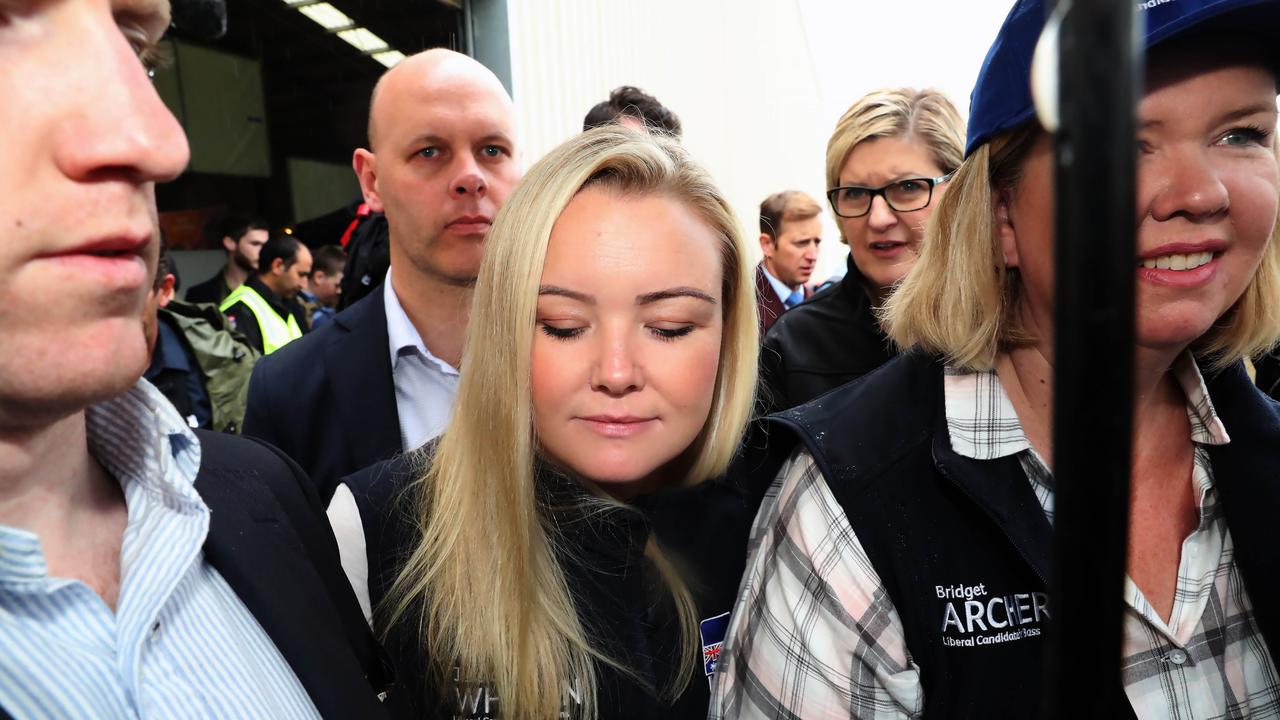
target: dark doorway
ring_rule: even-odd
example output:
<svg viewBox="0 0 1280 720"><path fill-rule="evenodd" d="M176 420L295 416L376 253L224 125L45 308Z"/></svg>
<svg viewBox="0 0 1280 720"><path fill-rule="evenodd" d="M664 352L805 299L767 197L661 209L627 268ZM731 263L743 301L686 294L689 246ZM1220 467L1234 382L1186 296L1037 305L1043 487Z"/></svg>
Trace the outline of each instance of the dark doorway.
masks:
<svg viewBox="0 0 1280 720"><path fill-rule="evenodd" d="M192 147L192 165L182 177L156 189L163 224L175 247L189 249L217 248L204 234L204 224L229 212L263 215L277 230L332 213L360 200L349 166L352 150L364 143L369 94L388 61L395 58L379 53L396 51L407 55L436 46L464 50L464 18L460 0L227 0L228 32L215 42L188 37L176 28L170 35L173 64L156 72L156 87L187 130ZM302 238L310 244L336 242L337 238ZM311 16L327 21L332 27L327 29ZM342 38L346 36L364 48L360 50Z"/></svg>

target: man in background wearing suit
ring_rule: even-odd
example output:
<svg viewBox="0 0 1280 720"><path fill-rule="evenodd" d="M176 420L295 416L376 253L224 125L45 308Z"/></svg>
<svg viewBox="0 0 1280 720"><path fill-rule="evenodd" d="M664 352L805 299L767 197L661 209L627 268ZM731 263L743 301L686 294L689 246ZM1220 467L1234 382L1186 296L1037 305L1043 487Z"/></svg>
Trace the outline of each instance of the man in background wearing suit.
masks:
<svg viewBox="0 0 1280 720"><path fill-rule="evenodd" d="M385 212L390 234L390 268L383 286L335 317L332 322L260 361L252 376L244 432L277 446L304 467L327 501L341 477L402 451L412 450L438 434L447 422L454 397L473 289L490 223L520 175L513 105L499 79L475 60L450 50L434 49L412 56L386 72L373 91L368 129L369 147L356 150L352 161L367 203L376 212Z"/></svg>
<svg viewBox="0 0 1280 720"><path fill-rule="evenodd" d="M817 261L822 229L819 204L803 192L795 191L783 191L769 196L760 206L760 244L764 257L757 269L756 282L761 338L783 312L806 299L812 292L804 285L809 280Z"/></svg>
<svg viewBox="0 0 1280 720"><path fill-rule="evenodd" d="M171 20L168 0L12 0L0 5L0 46L0 126L6 129L6 151L0 158L0 487L0 717L122 717L295 718L382 716L378 654L338 564L337 549L312 487L287 459L261 443L191 429L157 390L140 378L149 361L141 314L156 268L159 242L153 184L175 178L188 163L188 145L181 128L156 94L144 65Z"/></svg>

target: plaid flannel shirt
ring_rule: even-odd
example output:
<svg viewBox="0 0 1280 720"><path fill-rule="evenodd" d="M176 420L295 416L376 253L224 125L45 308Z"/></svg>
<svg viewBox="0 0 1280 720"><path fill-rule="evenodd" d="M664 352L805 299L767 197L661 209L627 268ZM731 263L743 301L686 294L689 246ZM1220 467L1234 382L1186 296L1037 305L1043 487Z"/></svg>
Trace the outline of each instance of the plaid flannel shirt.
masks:
<svg viewBox="0 0 1280 720"><path fill-rule="evenodd" d="M710 719L748 718L913 718L922 715L925 700L919 672L905 643L902 623L872 564L811 456L802 448L787 462L765 498L752 530L748 567L716 672ZM1232 540L1217 500L1207 446L1230 442L1193 359L1186 353L1174 367L1185 397L1195 451L1192 481L1197 491L1200 524L1183 543L1172 615L1167 623L1154 611L1132 580L1126 577L1122 668L1125 690L1139 718L1280 718L1280 683L1265 641L1254 621L1249 598L1234 560ZM1053 518L1053 475L1032 448L995 372L945 371L945 412L952 449L969 458L987 460L1016 454L1050 522Z"/></svg>

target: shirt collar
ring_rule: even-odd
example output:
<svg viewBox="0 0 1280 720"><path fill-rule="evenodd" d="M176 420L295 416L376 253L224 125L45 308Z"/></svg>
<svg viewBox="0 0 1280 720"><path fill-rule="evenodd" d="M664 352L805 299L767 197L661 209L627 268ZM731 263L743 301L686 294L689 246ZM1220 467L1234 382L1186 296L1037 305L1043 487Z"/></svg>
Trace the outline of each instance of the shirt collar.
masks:
<svg viewBox="0 0 1280 720"><path fill-rule="evenodd" d="M128 497L132 489L154 495L162 506L183 513L208 515L208 508L194 487L201 460L201 448L198 439L163 395L148 382L140 379L134 387L119 397L90 406L85 412L86 432L90 453L120 484ZM6 585L40 583L46 579L47 566L39 538L28 530L0 525L0 582Z"/></svg>
<svg viewBox="0 0 1280 720"><path fill-rule="evenodd" d="M394 371L398 358L405 353L418 353L446 374L457 375L458 371L446 362L433 355L427 348L420 334L408 317L396 295L392 282L392 269L389 268L383 284L384 307L387 323L389 346L389 360Z"/></svg>
<svg viewBox="0 0 1280 720"><path fill-rule="evenodd" d="M198 511L206 507L193 486L200 467L201 449L198 439L171 403L149 382L140 380L133 388L118 397L90 406L86 411L86 430L90 452L104 468L126 488L134 482L181 511Z"/></svg>
<svg viewBox="0 0 1280 720"><path fill-rule="evenodd" d="M990 460L1032 449L1014 409L994 370L968 371L948 367L944 371L944 409L952 448L957 454L977 460ZM1187 351L1178 358L1173 367L1175 376L1187 400L1187 411L1191 426L1191 440L1203 445L1221 445L1229 443L1230 439L1222 422L1215 410L1202 375L1191 353Z"/></svg>
<svg viewBox="0 0 1280 720"><path fill-rule="evenodd" d="M774 290L779 299L785 303L786 301L799 286L796 288L790 288L784 283L773 276L767 269L762 261L759 267Z"/></svg>

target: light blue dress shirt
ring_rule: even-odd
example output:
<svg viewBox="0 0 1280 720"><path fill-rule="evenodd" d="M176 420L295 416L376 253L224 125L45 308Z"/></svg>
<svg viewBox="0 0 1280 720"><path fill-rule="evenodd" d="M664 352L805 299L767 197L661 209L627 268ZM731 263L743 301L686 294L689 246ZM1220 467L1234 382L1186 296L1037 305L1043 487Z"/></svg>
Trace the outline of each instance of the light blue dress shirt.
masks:
<svg viewBox="0 0 1280 720"><path fill-rule="evenodd" d="M432 354L426 347L421 335L409 319L393 289L389 268L384 284L384 306L387 322L390 357L403 450L407 452L416 449L442 432L449 420L457 391L459 376L458 370Z"/></svg>
<svg viewBox="0 0 1280 720"><path fill-rule="evenodd" d="M17 720L41 718L318 718L317 710L290 666L223 577L203 559L211 511L193 487L201 458L200 443L170 403L145 380L114 400L91 406L86 415L90 452L124 489L128 518L120 554L121 584L115 613L82 581L49 576L40 540L31 532L0 525L0 705Z"/></svg>

